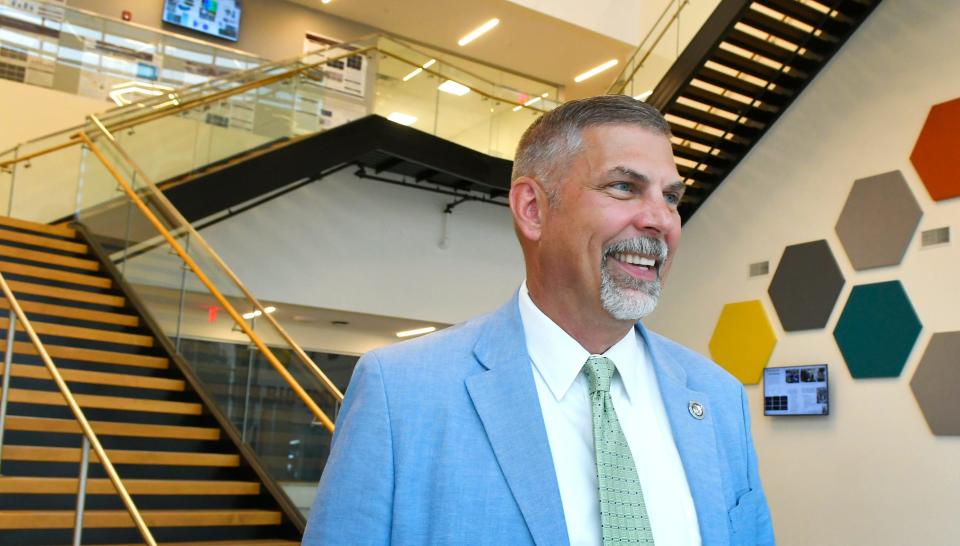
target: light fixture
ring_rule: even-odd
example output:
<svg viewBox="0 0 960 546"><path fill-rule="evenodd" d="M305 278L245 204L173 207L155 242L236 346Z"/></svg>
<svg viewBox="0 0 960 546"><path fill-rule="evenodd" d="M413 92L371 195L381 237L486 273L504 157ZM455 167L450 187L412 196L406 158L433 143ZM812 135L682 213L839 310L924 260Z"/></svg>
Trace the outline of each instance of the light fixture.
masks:
<svg viewBox="0 0 960 546"><path fill-rule="evenodd" d="M638 100L639 101L645 101L652 95L653 91L652 89L647 91L646 91L634 97L634 99Z"/></svg>
<svg viewBox="0 0 960 546"><path fill-rule="evenodd" d="M463 37L458 42L458 46L464 46L470 43L498 25L500 21L497 17L489 20Z"/></svg>
<svg viewBox="0 0 960 546"><path fill-rule="evenodd" d="M321 0L321 3L324 4L328 4L333 0Z"/></svg>
<svg viewBox="0 0 960 546"><path fill-rule="evenodd" d="M541 95L537 97L532 98L528 100L521 105L516 106L513 110L514 112L519 111L523 107L529 106L538 102L542 100L542 98L545 98L550 94L546 92Z"/></svg>
<svg viewBox="0 0 960 546"><path fill-rule="evenodd" d="M575 83L579 83L600 73L618 64L618 59L612 59L587 71L581 74L574 78Z"/></svg>
<svg viewBox="0 0 960 546"><path fill-rule="evenodd" d="M248 320L262 316L264 314L258 309L244 314L241 317ZM271 314L276 311L276 307L272 306L266 306L263 311L268 314Z"/></svg>
<svg viewBox="0 0 960 546"><path fill-rule="evenodd" d="M422 66L415 69L404 77L402 81L406 82L420 74L423 70L428 68L433 65L437 61L435 59L431 59L422 65Z"/></svg>
<svg viewBox="0 0 960 546"><path fill-rule="evenodd" d="M421 328L404 331L397 332L396 335L397 337L402 338L420 335L430 333L435 331L436 327L430 326Z"/></svg>
<svg viewBox="0 0 960 546"><path fill-rule="evenodd" d="M470 88L452 80L446 80L438 86L438 90L458 96L463 96L470 92Z"/></svg>
<svg viewBox="0 0 960 546"><path fill-rule="evenodd" d="M399 112L391 112L387 117L388 120L392 121L401 125L409 126L416 122L418 118L412 115Z"/></svg>
<svg viewBox="0 0 960 546"><path fill-rule="evenodd" d="M114 85L108 95L118 106L122 106L130 104L134 101L126 95L160 96L173 91L172 87L146 82L134 81L130 81Z"/></svg>

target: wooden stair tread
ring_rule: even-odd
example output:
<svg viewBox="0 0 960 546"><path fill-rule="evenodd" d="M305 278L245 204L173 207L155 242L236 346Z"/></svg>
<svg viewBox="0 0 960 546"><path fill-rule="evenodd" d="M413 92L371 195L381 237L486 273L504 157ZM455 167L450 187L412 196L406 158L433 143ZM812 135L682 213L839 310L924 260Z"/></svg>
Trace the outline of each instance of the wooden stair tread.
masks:
<svg viewBox="0 0 960 546"><path fill-rule="evenodd" d="M198 427L171 425L161 425L102 421L90 421L91 427L98 436L114 436L193 440L204 440L215 441L220 439L221 435L220 429L212 427ZM6 425L6 430L31 431L57 433L70 433L81 434L80 425L73 419L63 419L39 417L8 415Z"/></svg>
<svg viewBox="0 0 960 546"><path fill-rule="evenodd" d="M239 467L239 455L233 454L178 452L134 450L107 450L107 456L113 464L130 464L145 465L178 466ZM4 460L56 462L76 463L80 461L81 448L69 448L38 446L6 445L4 449ZM90 462L100 461L95 452L90 451Z"/></svg>
<svg viewBox="0 0 960 546"><path fill-rule="evenodd" d="M0 229L0 240L25 244L33 246L46 248L81 254L88 254L88 247L84 244L58 239L54 239L46 236L29 234Z"/></svg>
<svg viewBox="0 0 960 546"><path fill-rule="evenodd" d="M44 344L44 346L49 354L55 361L59 358L63 359L132 366L156 369L166 369L170 363L166 357L149 356L90 349ZM37 351L33 344L28 342L14 342L14 353L24 355L36 355ZM0 340L0 351L6 350L6 340Z"/></svg>
<svg viewBox="0 0 960 546"><path fill-rule="evenodd" d="M0 216L0 225L22 229L58 236L70 238L75 238L76 234L75 230L64 226L44 224L5 216Z"/></svg>
<svg viewBox="0 0 960 546"><path fill-rule="evenodd" d="M130 327L135 327L139 325L139 318L134 315L92 310L76 307L38 302L29 300L19 300L20 305L30 319L30 314L38 314L114 325ZM9 304L6 299L0 298L0 309L9 309Z"/></svg>
<svg viewBox="0 0 960 546"><path fill-rule="evenodd" d="M16 258L30 261L67 267L89 271L100 271L100 263L94 260L64 256L59 254L4 245L0 244L0 256Z"/></svg>
<svg viewBox="0 0 960 546"><path fill-rule="evenodd" d="M142 347L152 347L155 342L154 338L148 335L132 334L92 328L57 324L45 322L31 321L35 331L39 334L114 343ZM0 317L0 330L6 330L10 320L5 317ZM18 324L17 331L23 331L22 326Z"/></svg>
<svg viewBox="0 0 960 546"><path fill-rule="evenodd" d="M203 410L202 404L194 403L111 396L84 394L73 394L81 408L90 408L184 415L201 415ZM66 402L61 392L11 388L8 395L9 401L13 403L21 403L60 406L65 406Z"/></svg>
<svg viewBox="0 0 960 546"><path fill-rule="evenodd" d="M125 306L125 300L122 296L118 296L106 294L101 294L79 290L32 283L15 280L8 280L8 284L15 295L22 294L36 295L114 307L121 307Z"/></svg>
<svg viewBox="0 0 960 546"><path fill-rule="evenodd" d="M279 525L283 519L279 511L240 509L208 510L140 510L141 515L148 527L181 527L204 526ZM0 529L68 529L73 527L75 513L71 510L51 510L47 511L35 510L1 510L0 515ZM84 528L107 528L134 527L133 522L127 510L86 510L84 516Z"/></svg>
<svg viewBox="0 0 960 546"><path fill-rule="evenodd" d="M0 261L0 272L27 276L68 283L99 288L111 288L112 282L108 277L90 275L68 272L60 270L3 261Z"/></svg>
<svg viewBox="0 0 960 546"><path fill-rule="evenodd" d="M59 368L61 376L68 382L74 382L159 390L165 390L181 392L185 390L185 382L181 380L124 374L79 370L67 368ZM42 365L13 364L11 377L21 377L45 380L52 380L47 368ZM0 367L0 378L4 372Z"/></svg>
<svg viewBox="0 0 960 546"><path fill-rule="evenodd" d="M260 493L260 484L256 482L202 480L122 479L124 486L130 494L137 495L255 495ZM20 477L0 476L0 493L33 494L76 494L78 487L78 478ZM87 480L87 494L117 494L110 479L99 478Z"/></svg>

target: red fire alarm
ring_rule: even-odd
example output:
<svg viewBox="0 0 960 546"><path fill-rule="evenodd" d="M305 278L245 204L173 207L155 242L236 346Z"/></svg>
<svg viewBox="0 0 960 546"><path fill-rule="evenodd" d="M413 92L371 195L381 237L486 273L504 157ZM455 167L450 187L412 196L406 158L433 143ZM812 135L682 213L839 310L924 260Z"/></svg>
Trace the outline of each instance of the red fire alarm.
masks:
<svg viewBox="0 0 960 546"><path fill-rule="evenodd" d="M122 13L122 20L125 21L131 21L132 19L132 15L131 11L127 10L123 10Z"/></svg>

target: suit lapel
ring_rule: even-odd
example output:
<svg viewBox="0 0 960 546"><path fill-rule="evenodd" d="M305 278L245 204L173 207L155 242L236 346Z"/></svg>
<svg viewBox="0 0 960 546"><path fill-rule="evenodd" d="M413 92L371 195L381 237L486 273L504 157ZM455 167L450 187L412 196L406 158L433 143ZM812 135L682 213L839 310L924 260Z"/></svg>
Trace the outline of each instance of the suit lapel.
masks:
<svg viewBox="0 0 960 546"><path fill-rule="evenodd" d="M722 485L722 475L711 406L708 396L704 393L688 388L686 372L671 356L670 351L638 324L638 329L649 348L663 400L674 438L685 472L696 510L703 545L727 545L729 541L729 525ZM688 407L691 401L699 402L705 409L704 418L700 420L693 417Z"/></svg>
<svg viewBox="0 0 960 546"><path fill-rule="evenodd" d="M520 319L517 298L515 297L495 313L475 346L475 355L486 370L465 380L467 389L481 420L496 457L535 543L539 545L568 545L565 520L550 449Z"/></svg>

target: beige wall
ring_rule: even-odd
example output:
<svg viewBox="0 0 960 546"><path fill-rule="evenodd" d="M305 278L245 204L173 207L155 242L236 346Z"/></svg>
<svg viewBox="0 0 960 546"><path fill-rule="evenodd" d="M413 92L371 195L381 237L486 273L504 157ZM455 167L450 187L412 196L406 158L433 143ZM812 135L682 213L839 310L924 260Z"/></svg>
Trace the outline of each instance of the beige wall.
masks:
<svg viewBox="0 0 960 546"><path fill-rule="evenodd" d="M779 338L770 366L829 362L832 406L829 417L779 418L763 417L761 385L748 387L761 472L771 504L780 546L919 545L955 545L960 531L957 509L960 504L960 437L933 437L908 385L932 333L960 330L960 289L960 246L956 243L921 249L916 234L901 266L854 272L833 229L854 179L900 169L925 213L919 230L951 226L955 238L960 225L960 199L936 203L930 199L908 158L930 106L960 96L960 61L955 54L960 27L960 4L950 0L921 2L885 1L687 225L662 308L648 321L652 327L706 354L709 339L724 303L761 299ZM828 241L847 280L839 299L842 306L855 284L901 279L924 327L900 377L890 379L852 380L831 334L842 308L838 305L824 330L788 333L782 331L766 292L772 276L748 279L748 264L769 259L772 273L786 245L824 238Z"/></svg>
<svg viewBox="0 0 960 546"><path fill-rule="evenodd" d="M0 151L10 148L18 143L38 137L82 123L86 115L103 111L111 107L110 103L86 97L0 79Z"/></svg>

